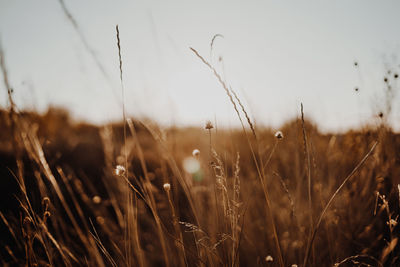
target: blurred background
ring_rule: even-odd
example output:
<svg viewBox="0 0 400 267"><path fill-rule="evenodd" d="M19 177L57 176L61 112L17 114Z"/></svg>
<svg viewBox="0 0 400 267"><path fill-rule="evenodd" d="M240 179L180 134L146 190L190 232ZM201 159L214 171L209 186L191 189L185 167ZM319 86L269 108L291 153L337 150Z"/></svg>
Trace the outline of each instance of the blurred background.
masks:
<svg viewBox="0 0 400 267"><path fill-rule="evenodd" d="M0 36L5 55L11 84L15 91L14 99L20 109L35 109L44 113L50 104L67 108L76 120L86 120L99 124L121 119L121 96L115 26L120 26L125 89L125 101L128 115L140 118L148 117L162 124L201 125L207 120L217 121L218 126L239 126L238 121L224 92L211 72L188 48L193 47L207 60L212 63L241 98L256 123L276 127L299 114L300 101L304 103L306 113L324 131L344 131L367 123L379 114L384 98L385 78L399 72L399 57L400 36L398 32L400 3L396 1L293 1L114 1L43 0L39 2L18 0L0 0ZM398 96L393 94L393 111L390 120L395 129L400 130ZM6 90L1 82L0 105L6 107ZM217 33L213 47L211 52L210 42ZM390 79L393 87L399 79Z"/></svg>

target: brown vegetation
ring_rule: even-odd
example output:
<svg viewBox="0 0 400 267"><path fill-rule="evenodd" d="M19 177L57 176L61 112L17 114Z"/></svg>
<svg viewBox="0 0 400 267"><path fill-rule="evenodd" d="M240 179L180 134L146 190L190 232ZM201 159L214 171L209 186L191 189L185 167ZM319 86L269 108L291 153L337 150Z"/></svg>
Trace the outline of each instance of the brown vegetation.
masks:
<svg viewBox="0 0 400 267"><path fill-rule="evenodd" d="M287 123L276 137L270 129L259 129L254 136L250 132L213 128L159 129L156 125L130 121L125 142L121 123L99 127L71 122L66 112L51 108L46 114L20 113L12 117L7 110L1 113L1 205L1 258L3 264L37 265L144 266L251 266L303 264L308 244L311 244L308 266L326 266L341 262L345 264L395 265L399 263L397 246L399 197L398 187L400 167L397 153L400 149L400 137L384 126L340 134L320 134L316 127L300 119ZM312 244L310 237L326 204L343 181L369 152L377 140L378 145L345 184L324 214ZM124 151L127 151L127 168L125 169ZM13 130L11 120L15 120Z"/></svg>
<svg viewBox="0 0 400 267"><path fill-rule="evenodd" d="M123 102L123 122L100 127L72 122L65 110L51 109L44 115L19 111L14 103L3 60L1 66L9 98L10 108L0 113L0 219L0 263L5 266L281 266L326 266L333 265L400 266L398 239L398 221L400 197L400 166L399 162L400 136L392 131L386 122L386 114L391 112L390 100L384 113L380 113L377 126L370 126L343 134L323 134L308 121L301 106L301 117L287 123L278 132L255 126L235 92L209 63L193 48L195 54L213 73L229 98L241 123L241 129L222 129L208 121L203 128L161 128L150 122L139 122L127 118ZM123 90L121 46L117 27L121 86ZM393 88L388 86L386 96L392 96Z"/></svg>

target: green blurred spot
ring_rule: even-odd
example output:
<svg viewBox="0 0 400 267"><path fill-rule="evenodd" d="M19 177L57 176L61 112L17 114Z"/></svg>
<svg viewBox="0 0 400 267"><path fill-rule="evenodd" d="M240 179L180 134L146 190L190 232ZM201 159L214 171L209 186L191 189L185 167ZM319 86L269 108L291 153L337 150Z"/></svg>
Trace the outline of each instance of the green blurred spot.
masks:
<svg viewBox="0 0 400 267"><path fill-rule="evenodd" d="M203 179L203 174L201 170L198 171L192 174L193 179L196 181L202 181Z"/></svg>

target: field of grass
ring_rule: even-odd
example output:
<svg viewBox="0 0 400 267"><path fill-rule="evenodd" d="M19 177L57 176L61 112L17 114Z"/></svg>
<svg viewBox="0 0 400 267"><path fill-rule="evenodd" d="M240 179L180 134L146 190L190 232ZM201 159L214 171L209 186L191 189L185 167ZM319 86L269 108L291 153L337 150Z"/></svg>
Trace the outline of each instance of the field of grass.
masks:
<svg viewBox="0 0 400 267"><path fill-rule="evenodd" d="M42 115L9 109L1 112L0 162L1 182L1 235L0 258L3 266L25 265L30 266L270 266L331 266L337 263L345 265L395 266L399 264L398 230L400 167L399 161L400 137L383 124L341 134L321 134L315 126L300 118L289 122L277 133L270 129L222 130L210 123L203 128L172 128L161 129L152 123L127 120L125 139L123 123L99 127L72 122L65 111L53 109Z"/></svg>
<svg viewBox="0 0 400 267"><path fill-rule="evenodd" d="M124 108L123 122L99 126L74 122L64 110L52 108L45 114L18 110L14 103L4 64L2 68L9 99L9 108L1 110L0 123L0 263L5 266L282 266L399 266L398 223L400 196L400 135L391 130L384 113L380 113L374 125L340 134L323 134L308 119L301 106L301 116L288 122L279 129L271 129L255 125L238 97L208 62L192 48L195 54L213 73L230 100L242 125L240 129L220 128L212 122L205 122L203 127L193 128L161 127L150 121L138 121L126 117ZM121 82L122 86L122 60L120 55Z"/></svg>

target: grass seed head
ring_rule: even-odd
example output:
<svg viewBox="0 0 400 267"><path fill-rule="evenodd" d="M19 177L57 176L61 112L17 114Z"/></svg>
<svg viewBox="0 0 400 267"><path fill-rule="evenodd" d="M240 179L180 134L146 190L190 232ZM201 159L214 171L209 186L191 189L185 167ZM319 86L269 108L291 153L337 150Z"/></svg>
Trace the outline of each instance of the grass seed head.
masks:
<svg viewBox="0 0 400 267"><path fill-rule="evenodd" d="M391 225L389 226L394 227L399 223L394 219L390 219L387 223L387 225Z"/></svg>
<svg viewBox="0 0 400 267"><path fill-rule="evenodd" d="M214 127L211 121L207 121L205 127L205 129L210 130L214 128Z"/></svg>
<svg viewBox="0 0 400 267"><path fill-rule="evenodd" d="M126 170L125 169L122 165L117 165L115 169L115 173L117 176L121 176L125 174Z"/></svg>
<svg viewBox="0 0 400 267"><path fill-rule="evenodd" d="M167 192L169 192L171 188L171 185L169 183L165 183L163 186L164 190Z"/></svg>
<svg viewBox="0 0 400 267"><path fill-rule="evenodd" d="M192 153L192 154L194 157L198 157L200 154L200 150L196 149L194 149Z"/></svg>
<svg viewBox="0 0 400 267"><path fill-rule="evenodd" d="M97 195L92 198L93 203L98 204L100 204L102 200L100 196Z"/></svg>
<svg viewBox="0 0 400 267"><path fill-rule="evenodd" d="M282 132L281 131L277 131L275 134L275 137L279 140L284 138L282 137L284 137Z"/></svg>
<svg viewBox="0 0 400 267"><path fill-rule="evenodd" d="M265 257L265 261L268 262L273 262L273 257L270 255L269 255Z"/></svg>

